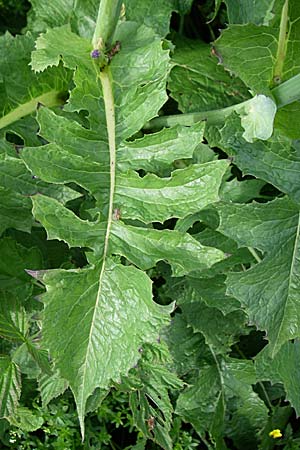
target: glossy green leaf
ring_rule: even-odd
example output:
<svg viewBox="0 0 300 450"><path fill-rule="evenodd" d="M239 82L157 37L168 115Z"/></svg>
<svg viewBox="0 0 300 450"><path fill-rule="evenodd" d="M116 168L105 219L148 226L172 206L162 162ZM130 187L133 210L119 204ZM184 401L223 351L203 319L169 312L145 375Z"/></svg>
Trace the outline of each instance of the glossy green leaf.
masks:
<svg viewBox="0 0 300 450"><path fill-rule="evenodd" d="M47 292L43 298L44 305L43 339L62 377L67 380L75 397L82 431L87 398L98 388L106 389L135 365L140 357L139 349L143 343L155 341L162 326L166 325L173 306L162 307L152 301L151 282L148 276L135 267L122 265L112 255L122 255L143 269L151 267L161 259L169 261L180 275L194 269L195 264L202 264L206 267L223 258L223 253L214 249L205 249L187 235L123 225L116 219L137 219L143 222L164 221L173 217L183 217L191 211L196 211L218 200L218 190L228 165L227 161L219 160L193 165L174 171L169 178L161 178L154 174L141 177L132 168L149 168L143 161L144 144L149 156L152 145L165 144L163 159L169 164L179 157L191 156L195 147L202 138L202 126L198 125L189 130L179 127L136 141L125 141L157 113L166 99L165 86L169 68L168 51L163 50L160 39L151 29L126 22L119 24L115 37L121 41L121 49L113 58L108 68L100 74L101 82L95 74L95 66L90 56L91 46L89 41L73 33L68 25L48 31L38 38L31 65L37 72L62 61L65 66L74 70L74 86L66 109L73 111L87 110L90 129L73 120L59 116L44 108L39 110L40 135L50 143L43 146L24 149L21 156L27 167L43 181L60 184L72 182L87 190L95 199L95 222L83 220L56 200L39 195L33 198L35 217L45 226L49 239L63 239L70 246L79 246L93 250L88 256L91 265L83 269L50 271L46 273L32 273L46 284ZM174 133L184 133L186 148L183 155L182 139L174 140ZM137 150L129 170L123 163L131 157L133 147ZM135 255L130 244L138 245L140 255ZM175 249L179 244L182 248L179 261ZM113 99L108 86L111 82L113 87ZM187 255L182 264L182 251ZM115 105L115 118L111 113ZM156 248L160 239L163 244Z"/></svg>
<svg viewBox="0 0 300 450"><path fill-rule="evenodd" d="M45 0L30 0L32 8L29 14L28 28L36 32L40 32L45 31L50 28L57 27L66 24L71 23L73 29L82 36L91 39L94 32L99 4L98 0L91 0L87 2L84 0L77 0L75 8L73 0L55 0L50 3Z"/></svg>
<svg viewBox="0 0 300 450"><path fill-rule="evenodd" d="M279 129L281 133L289 138L294 139L300 139L300 133L298 125L300 118L300 102L294 102L284 107L279 109L276 115L275 120L275 127Z"/></svg>
<svg viewBox="0 0 300 450"><path fill-rule="evenodd" d="M163 170L172 168L172 164L175 160L192 158L195 150L203 138L204 124L198 123L191 127L187 127L177 126L164 129L157 133L143 136L143 138L121 144L118 150L117 166L120 170L133 169L142 169L146 171L158 173Z"/></svg>
<svg viewBox="0 0 300 450"><path fill-rule="evenodd" d="M240 181L239 182L235 177L232 181L224 182L221 187L220 194L221 199L227 202L242 203L246 203L252 200L256 200L262 197L260 192L265 183L264 181L257 179L252 179Z"/></svg>
<svg viewBox="0 0 300 450"><path fill-rule="evenodd" d="M174 365L176 372L180 377L186 375L191 371L197 371L207 356L211 356L203 337L202 333L194 333L191 327L189 327L183 315L181 314L176 314L170 325L166 331L166 336L169 349L173 359L172 365Z"/></svg>
<svg viewBox="0 0 300 450"><path fill-rule="evenodd" d="M103 266L81 270L67 271L61 270L51 271L42 278L48 290L44 297L45 308L44 331L44 339L58 365L62 377L69 381L72 390L76 399L79 416L83 417L85 409L86 399L92 394L96 387L106 388L112 380L117 382L119 377L135 364L139 358L138 350L143 342L152 340L157 335L158 331L168 320L168 314L172 308L161 307L152 302L151 283L147 276L134 267L126 267L115 263L107 258ZM64 303L58 302L59 298L64 298ZM57 340L57 330L61 337ZM65 354L70 358L66 361Z"/></svg>
<svg viewBox="0 0 300 450"><path fill-rule="evenodd" d="M0 359L0 418L7 418L14 414L16 410L19 400L21 392L21 375L17 366L12 362L10 358L5 356L1 356Z"/></svg>
<svg viewBox="0 0 300 450"><path fill-rule="evenodd" d="M33 218L31 214L31 202L30 198L21 195L5 189L0 187L0 234L8 228L15 228L22 231L30 231L31 227L33 223Z"/></svg>
<svg viewBox="0 0 300 450"><path fill-rule="evenodd" d="M298 263L299 257L299 211L295 204L286 198L280 198L266 204L259 204L253 203L248 205L228 204L221 204L217 207L220 218L219 230L223 233L237 241L240 246L248 246L256 248L264 255L263 260L245 272L229 273L227 284L229 293L238 299L247 309L251 325L255 324L259 329L267 331L267 336L270 342L271 351L273 356L287 340L298 337L300 320L299 313L299 297L298 293L299 277Z"/></svg>
<svg viewBox="0 0 300 450"><path fill-rule="evenodd" d="M144 24L148 27L153 28L159 35L163 37L168 34L169 30L172 11L176 9L177 0L162 0L159 5L159 7L155 8L151 0L144 0L142 3L138 0L130 0L125 3L125 13L128 20L136 21L140 24Z"/></svg>

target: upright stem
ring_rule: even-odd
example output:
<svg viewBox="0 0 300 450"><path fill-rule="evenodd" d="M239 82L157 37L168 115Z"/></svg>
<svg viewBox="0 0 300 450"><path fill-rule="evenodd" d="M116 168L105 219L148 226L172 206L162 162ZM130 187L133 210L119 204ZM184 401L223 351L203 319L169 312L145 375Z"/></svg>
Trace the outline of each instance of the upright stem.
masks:
<svg viewBox="0 0 300 450"><path fill-rule="evenodd" d="M104 51L106 46L109 46L112 42L113 37L115 30L120 14L122 4L122 0L101 0L98 12L98 15L94 34L92 42L94 49L98 49Z"/></svg>
<svg viewBox="0 0 300 450"><path fill-rule="evenodd" d="M288 0L285 0L282 10L280 26L278 44L277 52L273 72L273 80L274 84L280 83L282 78L283 72L283 68L286 55L287 43L287 39L288 17Z"/></svg>

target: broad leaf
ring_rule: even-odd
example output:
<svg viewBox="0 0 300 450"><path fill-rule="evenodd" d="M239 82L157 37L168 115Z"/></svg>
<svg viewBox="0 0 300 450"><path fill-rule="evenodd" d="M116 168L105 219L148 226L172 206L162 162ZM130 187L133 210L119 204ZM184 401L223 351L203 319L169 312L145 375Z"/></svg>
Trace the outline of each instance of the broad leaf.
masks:
<svg viewBox="0 0 300 450"><path fill-rule="evenodd" d="M33 218L31 214L31 203L30 199L6 189L0 187L0 235L5 230L12 227L22 231L30 231L31 227L33 223Z"/></svg>
<svg viewBox="0 0 300 450"><path fill-rule="evenodd" d="M258 25L269 25L269 23L274 17L274 13L273 11L275 3L280 3L282 7L282 5L284 0L265 0L261 0L257 1L249 0L240 1L236 2L235 0L224 0L226 4L227 8L228 19L230 24L245 24L252 23Z"/></svg>
<svg viewBox="0 0 300 450"><path fill-rule="evenodd" d="M259 329L267 331L267 335L270 342L271 352L273 356L287 340L296 338L300 335L299 294L299 269L298 265L299 253L299 211L295 204L286 198L280 198L266 204L255 204L244 205L230 204L220 204L217 208L220 218L219 230L223 233L237 241L240 246L248 246L256 248L264 254L263 260L250 269L243 272L229 274L227 284L229 293L238 299L247 309L251 325L255 324Z"/></svg>
<svg viewBox="0 0 300 450"><path fill-rule="evenodd" d="M181 310L188 325L191 326L194 332L201 332L205 338L205 342L213 349L216 354L222 353L226 353L233 344L238 340L238 336L243 333L246 321L246 315L236 307L232 311L235 299L226 299L224 294L224 302L231 303L228 307L220 305L226 313L214 306L206 304L201 297L201 288L198 290L188 285L178 300Z"/></svg>
<svg viewBox="0 0 300 450"><path fill-rule="evenodd" d="M214 357L210 364L202 367L199 377L195 381L194 386L187 388L178 398L176 409L176 413L182 416L184 420L192 423L197 432L202 436L207 429L211 436L216 443L216 447L221 449L226 448L221 437L229 428L225 428L225 412L231 412L237 421L237 415L246 422L240 432L246 434L252 433L252 444L258 436L258 433L268 419L267 409L262 401L253 391L251 385L255 383L255 373L252 361L244 361L231 358L222 359L215 356L212 351Z"/></svg>
<svg viewBox="0 0 300 450"><path fill-rule="evenodd" d="M162 222L173 217L183 217L191 211L196 211L217 200L219 187L228 162L220 160L192 166L173 172L169 178L161 178L152 173L142 177L132 169L145 168L142 144L149 150L149 145L167 142L164 159L170 163L182 155L182 143L180 139L172 144L174 133L178 133L179 127L132 143L124 140L140 129L144 123L156 114L166 99L165 86L168 70L168 52L162 49L160 39L146 26L139 27L129 22L120 24L115 35L121 41L121 50L113 58L108 68L95 77L95 66L90 56L91 44L73 33L68 26L49 31L37 39L37 50L33 54L32 66L37 70L58 64L61 58L66 66L75 69L75 86L70 95L68 109L72 111L86 109L89 114L90 129L86 128L77 122L58 116L44 108L39 111L40 134L50 143L44 146L24 149L22 157L28 167L43 180L52 183L76 183L94 196L96 203L94 210L96 221L84 221L56 200L40 195L33 198L35 216L45 227L49 237L63 239L70 246L80 246L94 250L88 254L90 265L82 269L70 270L56 270L38 274L46 286L43 332L44 340L63 378L67 379L75 397L82 429L87 398L98 388L106 389L112 381L118 381L140 358L139 349L144 342L152 342L157 339L160 328L167 323L172 306L162 307L152 302L151 281L140 269L150 268L161 259L168 260L178 274L193 270L196 263L208 267L225 256L220 250L202 248L193 238L179 233L140 228L122 223L117 219L137 219L145 223L156 221ZM195 129L201 131L201 126L190 129L191 137L185 128L180 131L186 134L186 144L190 157L196 145ZM115 254L122 255L138 267L121 265ZM178 244L187 255L180 262L174 248ZM139 250L134 253L131 247L133 242ZM137 150L136 158L131 152L134 145ZM123 162L132 158L129 168ZM164 245L156 246L161 238ZM115 119L111 112L115 106ZM188 258L190 250L193 262ZM66 45L61 49L62 39ZM113 84L113 99L110 83Z"/></svg>
<svg viewBox="0 0 300 450"><path fill-rule="evenodd" d="M9 422L16 427L20 428L20 430L30 432L40 429L42 427L44 420L42 416L41 417L41 412L32 411L26 407L18 407L15 412L14 416L9 417Z"/></svg>
<svg viewBox="0 0 300 450"><path fill-rule="evenodd" d="M31 71L29 64L31 52L34 47L34 38L30 33L14 37L7 33L0 37L0 44L1 54L3 55L0 72L0 102L1 106L0 117L0 129L10 130L14 131L13 123L17 121L22 122L23 117L34 112L39 104L44 104L51 106L62 104L70 79L70 72L68 72L62 67L50 69L43 74L38 75ZM23 133L18 133L26 140L26 129Z"/></svg>
<svg viewBox="0 0 300 450"><path fill-rule="evenodd" d="M235 103L241 102L249 98L249 94L246 88L240 80L231 76L229 73L224 71L223 67L217 64L217 59L211 54L209 45L200 42L185 39L178 42L172 61L175 66L172 70L168 82L168 86L172 97L179 103L179 109L183 112L194 112L211 110L229 106Z"/></svg>
<svg viewBox="0 0 300 450"><path fill-rule="evenodd" d="M293 343L289 342L283 345L273 359L271 356L271 350L269 346L266 346L255 358L255 365L257 377L258 380L266 381L270 381L273 383L283 383L286 393L286 399L290 401L292 406L295 408L297 416L300 412L299 389L297 384L295 384L295 379L297 379L300 371L300 357L299 359L300 345L298 340Z"/></svg>
<svg viewBox="0 0 300 450"><path fill-rule="evenodd" d="M75 8L73 0L54 0L50 3L46 0L30 0L32 8L29 14L28 27L32 31L37 32L46 31L47 29L71 23L74 31L79 33L82 36L91 39L94 32L99 4L99 0L90 0L87 2L84 0L77 0Z"/></svg>
<svg viewBox="0 0 300 450"><path fill-rule="evenodd" d="M230 117L220 132L222 137L218 140L219 144L228 154L234 158L234 163L242 170L245 175L253 175L272 184L284 193L286 193L298 202L300 201L300 187L298 174L300 171L299 154L299 146L289 138L283 134L275 131L274 135L267 142L257 141L251 144L246 142L242 136L242 131L238 117Z"/></svg>
<svg viewBox="0 0 300 450"><path fill-rule="evenodd" d="M299 41L300 31L299 17L300 13L300 3L296 0L286 0L282 8L282 15L280 25L277 21L273 26L260 26L252 24L238 25L230 25L228 29L223 32L221 36L216 42L216 48L222 59L224 66L242 79L247 86L256 93L262 93L267 92L269 88L298 74L300 66L299 63L300 45ZM256 9L252 5L251 8Z"/></svg>

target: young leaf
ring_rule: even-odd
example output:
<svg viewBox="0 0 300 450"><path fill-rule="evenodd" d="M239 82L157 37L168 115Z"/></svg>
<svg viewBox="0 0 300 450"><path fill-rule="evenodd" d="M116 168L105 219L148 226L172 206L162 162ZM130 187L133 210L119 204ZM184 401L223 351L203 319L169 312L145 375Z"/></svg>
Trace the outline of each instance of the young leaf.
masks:
<svg viewBox="0 0 300 450"><path fill-rule="evenodd" d="M179 378L167 368L163 362L153 356L147 347L142 359L137 369L139 379L142 385L137 391L130 394L130 404L134 419L137 426L147 438L152 439L166 450L171 450L173 447L169 432L171 427L173 408L169 395L169 391L181 389L183 384Z"/></svg>

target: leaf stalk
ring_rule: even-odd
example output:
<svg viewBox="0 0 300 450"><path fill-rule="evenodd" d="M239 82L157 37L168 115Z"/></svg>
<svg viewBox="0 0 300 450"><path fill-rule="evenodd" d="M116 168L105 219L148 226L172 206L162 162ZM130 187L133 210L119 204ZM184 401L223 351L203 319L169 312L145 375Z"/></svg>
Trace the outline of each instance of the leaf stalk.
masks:
<svg viewBox="0 0 300 450"><path fill-rule="evenodd" d="M234 112L239 112L244 109L245 105L253 99L250 99L243 102L224 108L213 110L167 116L161 116L153 119L145 124L144 129L147 130L155 130L176 125L190 126L197 122L204 120L210 125L219 125L224 123L227 117ZM300 100L300 74L297 75L272 89L271 92L278 108L280 108L296 101Z"/></svg>

